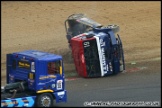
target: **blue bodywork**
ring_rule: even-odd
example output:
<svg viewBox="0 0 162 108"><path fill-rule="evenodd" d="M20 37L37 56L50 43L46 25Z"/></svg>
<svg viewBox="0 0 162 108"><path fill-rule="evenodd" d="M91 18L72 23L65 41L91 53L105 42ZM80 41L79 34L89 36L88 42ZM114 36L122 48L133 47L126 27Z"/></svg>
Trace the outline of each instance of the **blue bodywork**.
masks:
<svg viewBox="0 0 162 108"><path fill-rule="evenodd" d="M105 58L105 63L101 63L106 65L105 67L105 71L104 76L106 76L112 74L116 74L122 71L120 69L122 63L123 69L124 71L125 69L125 65L124 56L123 52L124 53L121 40L119 35L116 35L119 37L116 37L113 31L111 30L113 29L107 28L93 28L93 32L89 32L92 33L97 37L98 37L100 41L99 41L101 49L102 59L103 61Z"/></svg>
<svg viewBox="0 0 162 108"><path fill-rule="evenodd" d="M66 102L66 96L65 83L64 68L63 63L62 56L44 52L35 50L26 50L26 51L11 53L13 54L7 54L7 64L6 62L7 73L6 77L7 83L13 83L21 81L26 81L28 85L28 89L34 91L35 91L35 93L46 90L50 90L54 92L52 93L56 100L56 102ZM11 101L13 101L17 100L19 106L27 105L20 100L24 99L24 98L29 100L28 106L32 106L33 104L33 102L36 96L31 96L27 97L24 97L11 99L5 100L1 100L1 107L4 106L6 102L11 103ZM47 69L49 61L50 62L56 62L59 61L60 63L60 73L54 74L48 74L48 69ZM9 104L11 105L6 105L9 106L15 106L15 104Z"/></svg>

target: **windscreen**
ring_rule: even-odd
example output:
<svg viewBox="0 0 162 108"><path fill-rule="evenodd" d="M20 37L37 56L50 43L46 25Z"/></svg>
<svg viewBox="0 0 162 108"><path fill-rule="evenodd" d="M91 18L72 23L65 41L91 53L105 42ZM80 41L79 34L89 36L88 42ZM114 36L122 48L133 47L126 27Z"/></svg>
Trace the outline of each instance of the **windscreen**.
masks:
<svg viewBox="0 0 162 108"><path fill-rule="evenodd" d="M100 62L99 59L97 44L95 39L91 40L87 40L83 42L84 51L84 55L86 63L87 75L89 77L96 77L101 76Z"/></svg>

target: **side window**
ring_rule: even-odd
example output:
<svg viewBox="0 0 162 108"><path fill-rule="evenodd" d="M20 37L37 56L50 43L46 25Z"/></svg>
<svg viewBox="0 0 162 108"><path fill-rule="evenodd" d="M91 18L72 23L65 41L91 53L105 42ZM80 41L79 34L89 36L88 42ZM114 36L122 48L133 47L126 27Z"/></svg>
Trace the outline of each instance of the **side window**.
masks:
<svg viewBox="0 0 162 108"><path fill-rule="evenodd" d="M49 62L48 65L48 74L60 74L60 64L61 66L60 61L56 61L58 62Z"/></svg>

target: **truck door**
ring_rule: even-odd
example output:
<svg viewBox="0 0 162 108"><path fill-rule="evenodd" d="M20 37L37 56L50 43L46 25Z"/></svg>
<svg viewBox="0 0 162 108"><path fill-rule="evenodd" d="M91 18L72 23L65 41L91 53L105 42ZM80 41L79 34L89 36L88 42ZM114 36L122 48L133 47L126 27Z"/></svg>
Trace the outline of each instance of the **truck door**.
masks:
<svg viewBox="0 0 162 108"><path fill-rule="evenodd" d="M7 70L6 77L6 82L8 85L9 81L9 74L13 72L12 71L16 70L16 61L13 56L12 54L7 54L7 55L6 59L7 57L6 69L7 67L6 72Z"/></svg>
<svg viewBox="0 0 162 108"><path fill-rule="evenodd" d="M48 68L47 73L48 79L47 77L47 82L49 82L47 86L51 89L55 90L55 91L64 89L63 88L63 75L62 70L63 72L62 67L62 60L60 60L56 61L48 62L47 67L48 65L47 70Z"/></svg>

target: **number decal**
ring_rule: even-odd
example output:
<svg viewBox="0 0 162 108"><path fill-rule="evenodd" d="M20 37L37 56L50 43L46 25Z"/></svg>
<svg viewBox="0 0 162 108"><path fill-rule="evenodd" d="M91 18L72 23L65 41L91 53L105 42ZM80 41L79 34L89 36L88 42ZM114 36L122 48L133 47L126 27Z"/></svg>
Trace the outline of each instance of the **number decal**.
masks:
<svg viewBox="0 0 162 108"><path fill-rule="evenodd" d="M84 42L84 47L89 47L90 45L90 43L88 42Z"/></svg>
<svg viewBox="0 0 162 108"><path fill-rule="evenodd" d="M62 88L62 80L58 80L57 83L57 90L61 90Z"/></svg>

